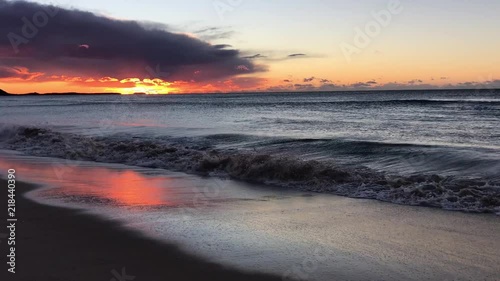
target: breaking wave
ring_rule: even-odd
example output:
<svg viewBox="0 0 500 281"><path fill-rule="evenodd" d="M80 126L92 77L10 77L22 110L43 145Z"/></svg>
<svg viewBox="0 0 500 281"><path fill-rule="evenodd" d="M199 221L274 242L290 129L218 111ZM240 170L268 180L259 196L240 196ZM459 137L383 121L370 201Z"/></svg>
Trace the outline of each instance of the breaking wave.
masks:
<svg viewBox="0 0 500 281"><path fill-rule="evenodd" d="M491 179L421 174L405 175L394 175L368 168L322 161L308 160L272 153L262 153L245 150L216 148L212 145L201 145L175 140L134 138L129 136L117 136L95 137L59 132L43 128L8 126L1 129L0 144L1 148L21 151L30 155L52 157L75 160L125 164L153 168L159 168L209 176L229 177L240 180L316 192L326 192L348 197L373 199L400 204L433 207L459 211L496 213L500 212L500 181L496 177ZM213 140L217 141L218 137L214 135Z"/></svg>

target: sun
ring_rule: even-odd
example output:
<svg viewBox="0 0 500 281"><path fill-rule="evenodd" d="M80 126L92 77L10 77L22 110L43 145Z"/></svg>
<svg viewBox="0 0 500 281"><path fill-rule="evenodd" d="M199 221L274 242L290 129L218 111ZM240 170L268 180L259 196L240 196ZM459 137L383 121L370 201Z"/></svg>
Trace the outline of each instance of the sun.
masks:
<svg viewBox="0 0 500 281"><path fill-rule="evenodd" d="M144 94L149 95L160 95L169 94L176 90L171 87L172 83L157 79L152 80L148 79L143 80L137 79L127 79L121 81L125 82L129 82L133 81L134 86L130 85L127 87L119 87L107 88L106 92L120 93L123 95Z"/></svg>

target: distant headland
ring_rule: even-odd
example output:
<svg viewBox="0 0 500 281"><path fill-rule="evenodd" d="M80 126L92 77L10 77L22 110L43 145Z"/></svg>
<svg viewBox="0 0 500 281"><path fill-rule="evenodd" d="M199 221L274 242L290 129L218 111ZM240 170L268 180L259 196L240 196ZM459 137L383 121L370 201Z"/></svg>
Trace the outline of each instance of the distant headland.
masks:
<svg viewBox="0 0 500 281"><path fill-rule="evenodd" d="M35 92L31 93L19 94L12 94L0 89L0 96L66 96L85 95L122 95L119 93L79 93L75 92L55 93L41 93Z"/></svg>

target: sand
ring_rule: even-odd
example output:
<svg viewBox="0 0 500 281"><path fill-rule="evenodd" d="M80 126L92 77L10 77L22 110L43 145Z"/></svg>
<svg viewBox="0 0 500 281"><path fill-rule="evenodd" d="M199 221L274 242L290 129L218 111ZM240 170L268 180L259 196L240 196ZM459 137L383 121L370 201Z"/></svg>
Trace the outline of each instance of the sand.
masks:
<svg viewBox="0 0 500 281"><path fill-rule="evenodd" d="M81 280L90 281L112 281L198 280L281 280L281 278L259 274L243 273L220 266L183 253L175 246L154 241L122 228L115 223L73 210L42 205L25 198L21 195L35 188L30 184L17 183L17 215L19 219L16 230L16 275L8 273L6 264L7 246L6 239L1 239L0 248L2 268L0 275L0 280L51 281L76 281ZM6 219L6 200L1 200L1 219L4 226ZM0 186L7 187L5 180L0 180ZM5 188L3 188L3 198L7 198ZM0 233L7 233L4 229ZM118 274L118 278L113 274Z"/></svg>
<svg viewBox="0 0 500 281"><path fill-rule="evenodd" d="M0 153L0 170L6 171L14 166L19 180L52 187L31 192L27 196L43 206L24 200L18 202L19 217L23 219L23 225L18 229L19 247L26 247L26 251L19 250L18 270L25 274L21 280L133 280L113 278L113 272L120 275L123 269L136 280L213 280L258 280L270 277L240 275L232 270L226 270L217 264L246 271L268 272L280 277L291 272L295 276L304 276L309 280L350 280L354 281L385 280L485 280L498 281L500 274L500 239L500 221L498 216L445 211L431 208L403 206L375 201L301 192L228 180L221 181L162 170L147 169L129 166L88 162L65 162L63 174L58 173L60 159L42 158ZM57 279L52 272L65 272L66 276ZM0 252L0 263L5 255L3 247ZM4 208L6 200L0 200L0 208ZM97 219L86 213L109 220ZM20 186L18 192L25 191Z"/></svg>

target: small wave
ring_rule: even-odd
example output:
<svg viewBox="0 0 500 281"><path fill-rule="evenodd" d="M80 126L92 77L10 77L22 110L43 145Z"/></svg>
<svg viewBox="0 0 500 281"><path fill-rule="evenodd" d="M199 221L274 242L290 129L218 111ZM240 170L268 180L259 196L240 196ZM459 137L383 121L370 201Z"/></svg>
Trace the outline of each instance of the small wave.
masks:
<svg viewBox="0 0 500 281"><path fill-rule="evenodd" d="M500 103L500 101L499 99L495 99L481 98L480 99L474 98L469 98L467 99L429 99L429 101L444 102L461 102L480 103Z"/></svg>
<svg viewBox="0 0 500 281"><path fill-rule="evenodd" d="M353 104L360 103L366 103L370 105L421 105L425 106L430 105L437 105L460 104L469 105L498 106L500 105L500 100L496 99L396 99L392 100L387 100L357 101L347 101L343 103ZM332 103L337 103L336 101Z"/></svg>
<svg viewBox="0 0 500 281"><path fill-rule="evenodd" d="M495 213L500 211L500 181L494 180L472 179L448 176L430 175L395 176L360 167L356 168L315 161L307 161L296 158L234 150L230 151L218 150L212 147L201 147L187 143L164 140L148 140L123 137L92 137L74 134L56 132L49 129L7 126L2 128L0 143L4 148L21 151L30 155L56 157L65 159L115 163L155 168L160 168L204 175L230 177L240 180L316 192L326 192L349 197L374 199L401 204L427 206L462 211Z"/></svg>
<svg viewBox="0 0 500 281"><path fill-rule="evenodd" d="M107 106L111 105L118 106L129 106L140 107L149 106L154 107L172 105L180 106L221 107L225 108L230 107L247 107L251 108L269 105L275 107L307 107L320 105L324 106L331 105L362 106L409 105L438 105L455 104L483 106L500 106L500 99L481 99L467 98L455 99L451 98L435 99L383 99L337 100L333 101L320 99L316 100L291 100L285 101L281 100L263 101L233 100L225 102L200 100L196 99L192 100L186 99L177 99L170 97L148 98L135 98L121 97L117 100L89 101L66 101L56 104L41 103L25 104L21 106L26 107L39 107L80 106Z"/></svg>

